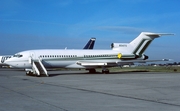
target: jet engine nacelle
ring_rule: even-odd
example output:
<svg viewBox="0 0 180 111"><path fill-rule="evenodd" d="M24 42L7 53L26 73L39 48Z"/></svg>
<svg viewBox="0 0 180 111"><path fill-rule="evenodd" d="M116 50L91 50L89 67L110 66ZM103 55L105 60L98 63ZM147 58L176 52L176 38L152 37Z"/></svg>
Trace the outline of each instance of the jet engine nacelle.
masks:
<svg viewBox="0 0 180 111"><path fill-rule="evenodd" d="M111 43L111 49L124 47L128 47L128 43Z"/></svg>
<svg viewBox="0 0 180 111"><path fill-rule="evenodd" d="M144 60L148 59L149 57L147 55L143 54L141 58Z"/></svg>

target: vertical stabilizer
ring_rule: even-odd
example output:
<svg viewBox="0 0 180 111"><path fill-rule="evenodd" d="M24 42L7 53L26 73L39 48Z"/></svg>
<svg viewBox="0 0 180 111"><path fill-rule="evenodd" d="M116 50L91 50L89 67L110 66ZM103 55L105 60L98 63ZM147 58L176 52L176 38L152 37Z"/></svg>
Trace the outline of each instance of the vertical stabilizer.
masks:
<svg viewBox="0 0 180 111"><path fill-rule="evenodd" d="M91 38L88 42L83 49L93 49L94 47L95 42L96 38Z"/></svg>
<svg viewBox="0 0 180 111"><path fill-rule="evenodd" d="M134 54L140 57L141 55L142 57L142 55L147 48L154 39L164 35L172 35L174 34L164 33L156 33L146 32L142 32L140 35L131 42L130 41L130 45L134 48L131 49L132 53L133 54Z"/></svg>

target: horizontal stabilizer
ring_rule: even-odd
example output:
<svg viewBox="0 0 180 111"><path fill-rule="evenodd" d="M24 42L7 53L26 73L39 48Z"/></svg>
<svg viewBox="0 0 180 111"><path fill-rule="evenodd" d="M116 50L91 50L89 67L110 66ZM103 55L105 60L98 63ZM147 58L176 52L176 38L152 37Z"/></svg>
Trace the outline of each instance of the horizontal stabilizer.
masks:
<svg viewBox="0 0 180 111"><path fill-rule="evenodd" d="M173 35L175 34L169 33L155 33L145 32L141 32L144 34L148 36L158 37L166 35Z"/></svg>

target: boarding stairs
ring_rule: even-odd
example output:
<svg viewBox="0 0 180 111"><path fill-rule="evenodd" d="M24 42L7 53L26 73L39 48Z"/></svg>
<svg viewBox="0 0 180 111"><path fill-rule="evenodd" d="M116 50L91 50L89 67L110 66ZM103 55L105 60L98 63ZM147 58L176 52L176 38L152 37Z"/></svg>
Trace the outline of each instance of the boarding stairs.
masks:
<svg viewBox="0 0 180 111"><path fill-rule="evenodd" d="M33 74L36 74L38 76L44 75L49 76L46 69L42 63L42 61L39 57L38 60L34 60L31 58L30 57L31 61L30 59L32 66Z"/></svg>

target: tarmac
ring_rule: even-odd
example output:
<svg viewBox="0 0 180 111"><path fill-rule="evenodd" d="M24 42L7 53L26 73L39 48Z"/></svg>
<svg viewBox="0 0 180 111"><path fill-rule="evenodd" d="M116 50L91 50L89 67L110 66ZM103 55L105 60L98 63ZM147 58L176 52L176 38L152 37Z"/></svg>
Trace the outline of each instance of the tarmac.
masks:
<svg viewBox="0 0 180 111"><path fill-rule="evenodd" d="M142 72L124 72L105 74L88 74L87 71L49 71L50 77L42 77L26 76L24 71L15 69L0 68L0 111L65 111L180 111L180 73L164 73Z"/></svg>

